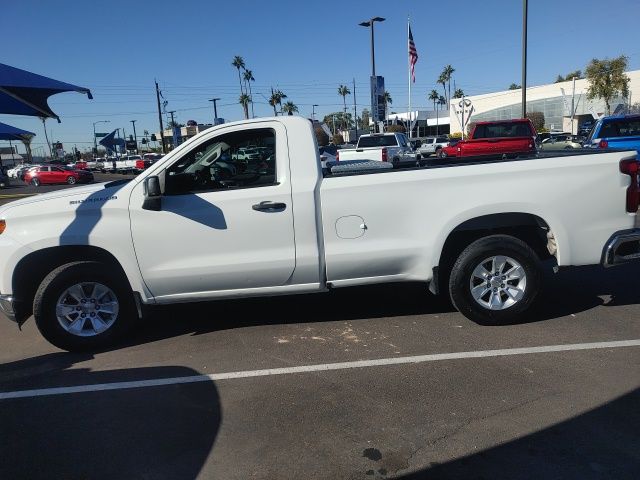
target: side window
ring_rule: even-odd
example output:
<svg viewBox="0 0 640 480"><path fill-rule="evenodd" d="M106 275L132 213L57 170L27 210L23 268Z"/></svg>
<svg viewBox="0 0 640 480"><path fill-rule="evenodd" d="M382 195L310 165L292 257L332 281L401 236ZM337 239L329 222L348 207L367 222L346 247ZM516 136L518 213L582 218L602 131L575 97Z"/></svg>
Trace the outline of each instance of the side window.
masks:
<svg viewBox="0 0 640 480"><path fill-rule="evenodd" d="M273 129L255 129L233 132L217 136L199 145L186 153L166 170L165 192L170 195L219 190L258 187L276 184L275 133Z"/></svg>
<svg viewBox="0 0 640 480"><path fill-rule="evenodd" d="M57 167L51 167L51 170L57 172L63 172L63 170L61 168Z"/></svg>

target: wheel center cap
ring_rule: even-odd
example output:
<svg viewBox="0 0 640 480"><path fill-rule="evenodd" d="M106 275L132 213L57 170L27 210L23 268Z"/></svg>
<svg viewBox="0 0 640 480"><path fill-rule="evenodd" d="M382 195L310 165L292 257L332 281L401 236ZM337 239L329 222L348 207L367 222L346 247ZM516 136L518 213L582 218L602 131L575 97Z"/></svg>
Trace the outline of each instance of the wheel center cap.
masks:
<svg viewBox="0 0 640 480"><path fill-rule="evenodd" d="M498 277L493 277L491 280L491 286L494 288L500 287L502 283L501 279Z"/></svg>

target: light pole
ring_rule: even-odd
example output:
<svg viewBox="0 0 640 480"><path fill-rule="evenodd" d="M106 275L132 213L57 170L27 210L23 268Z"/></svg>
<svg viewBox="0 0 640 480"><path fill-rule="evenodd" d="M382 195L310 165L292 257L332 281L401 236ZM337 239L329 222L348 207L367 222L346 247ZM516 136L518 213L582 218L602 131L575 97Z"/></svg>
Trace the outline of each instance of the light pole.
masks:
<svg viewBox="0 0 640 480"><path fill-rule="evenodd" d="M379 17L373 17L368 21L362 22L358 25L365 27L370 27L371 39L371 53L372 75L371 94L372 102L374 101L374 82L376 81L375 62L375 56L374 33L374 22L381 22L385 21L385 18ZM377 104L372 104L372 114L376 113L375 114L374 119L374 133L377 133L377 127L378 117ZM377 98L375 100L377 103Z"/></svg>
<svg viewBox="0 0 640 480"><path fill-rule="evenodd" d="M218 119L217 110L217 101L221 100L219 99L221 98L214 98L209 100L211 102L213 102L214 112L214 125L216 125L217 117Z"/></svg>
<svg viewBox="0 0 640 480"><path fill-rule="evenodd" d="M110 121L106 120L101 121L93 122L93 129L94 149L94 159L97 154L97 147L96 134L95 125L101 123L110 123Z"/></svg>
<svg viewBox="0 0 640 480"><path fill-rule="evenodd" d="M131 120L130 122L132 123L133 127L134 135L134 139L136 147L135 152L136 150L136 154L140 153L138 151L137 135L136 132L135 124L137 120Z"/></svg>
<svg viewBox="0 0 640 480"><path fill-rule="evenodd" d="M315 107L320 106L317 104L313 104L312 107L312 120L316 121L315 120Z"/></svg>

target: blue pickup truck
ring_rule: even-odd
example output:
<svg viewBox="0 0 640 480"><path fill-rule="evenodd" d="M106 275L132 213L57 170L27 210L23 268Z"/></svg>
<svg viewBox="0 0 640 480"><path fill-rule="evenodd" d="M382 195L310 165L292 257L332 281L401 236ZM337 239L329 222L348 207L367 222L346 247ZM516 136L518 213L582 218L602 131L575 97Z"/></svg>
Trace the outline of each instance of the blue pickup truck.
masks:
<svg viewBox="0 0 640 480"><path fill-rule="evenodd" d="M630 150L636 149L640 154L640 115L634 114L635 115L609 116L599 119L591 131L585 143L585 147L590 148L610 148Z"/></svg>

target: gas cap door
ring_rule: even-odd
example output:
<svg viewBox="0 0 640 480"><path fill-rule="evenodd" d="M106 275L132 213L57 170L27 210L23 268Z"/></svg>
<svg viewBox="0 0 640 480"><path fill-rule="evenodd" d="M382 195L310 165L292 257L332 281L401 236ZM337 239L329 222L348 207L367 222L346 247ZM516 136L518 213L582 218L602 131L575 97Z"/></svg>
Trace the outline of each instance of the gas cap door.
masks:
<svg viewBox="0 0 640 480"><path fill-rule="evenodd" d="M361 237L364 235L367 229L366 223L362 217L355 215L339 217L335 224L336 228L336 233L339 238L346 239L353 239Z"/></svg>

